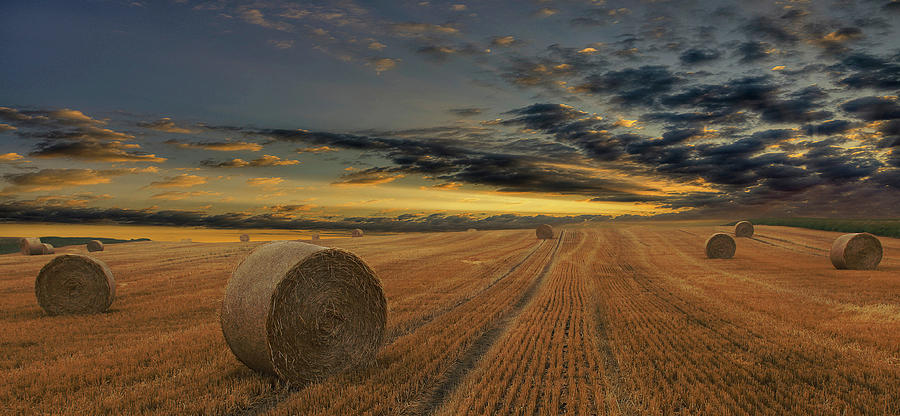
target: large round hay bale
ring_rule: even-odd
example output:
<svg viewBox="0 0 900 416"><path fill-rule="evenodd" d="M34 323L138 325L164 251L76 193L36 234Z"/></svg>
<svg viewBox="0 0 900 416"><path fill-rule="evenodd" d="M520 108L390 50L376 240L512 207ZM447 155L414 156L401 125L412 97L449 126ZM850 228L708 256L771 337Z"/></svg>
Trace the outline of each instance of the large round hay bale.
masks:
<svg viewBox="0 0 900 416"><path fill-rule="evenodd" d="M227 343L237 358L247 366L261 373L275 375L291 384L301 385L324 378L347 368L371 362L383 341L387 313L386 302L379 279L363 261L350 252L298 242L272 242L256 248L237 266L228 282L221 312L221 325Z"/></svg>
<svg viewBox="0 0 900 416"><path fill-rule="evenodd" d="M249 242L250 240L250 236L247 234L243 234L239 236L239 240L242 242Z"/></svg>
<svg viewBox="0 0 900 416"><path fill-rule="evenodd" d="M862 270L872 270L876 268L882 259L883 253L883 249L881 243L874 235L867 233L852 233L840 236L833 243L830 253L830 259L835 268L839 269Z"/></svg>
<svg viewBox="0 0 900 416"><path fill-rule="evenodd" d="M357 229L359 228L352 230L352 237L363 237L364 233L362 229Z"/></svg>
<svg viewBox="0 0 900 416"><path fill-rule="evenodd" d="M39 305L48 313L52 315L63 314L75 314L98 313L107 310L115 298L115 281L112 273L105 263L98 259L82 255L67 254L56 257L41 269L35 282L35 292Z"/></svg>
<svg viewBox="0 0 900 416"><path fill-rule="evenodd" d="M48 243L43 243L42 246L42 253L40 254L54 254L55 250L54 246Z"/></svg>
<svg viewBox="0 0 900 416"><path fill-rule="evenodd" d="M39 238L33 237L27 237L19 239L20 252L24 255L38 255L43 254L44 247Z"/></svg>
<svg viewBox="0 0 900 416"><path fill-rule="evenodd" d="M467 232L477 232L477 229L473 228L469 228L468 230L467 228Z"/></svg>
<svg viewBox="0 0 900 416"><path fill-rule="evenodd" d="M551 239L555 236L552 227L547 224L542 224L536 228L536 235L538 239Z"/></svg>
<svg viewBox="0 0 900 416"><path fill-rule="evenodd" d="M88 251L91 252L104 251L104 245L101 241L97 240L92 240L88 242L86 246Z"/></svg>
<svg viewBox="0 0 900 416"><path fill-rule="evenodd" d="M706 242L706 254L708 258L717 259L729 259L734 256L736 249L736 244L734 239L730 235L723 233L714 233Z"/></svg>
<svg viewBox="0 0 900 416"><path fill-rule="evenodd" d="M754 233L754 228L752 224L748 221L739 221L735 226L735 233L734 231L736 237L752 237Z"/></svg>

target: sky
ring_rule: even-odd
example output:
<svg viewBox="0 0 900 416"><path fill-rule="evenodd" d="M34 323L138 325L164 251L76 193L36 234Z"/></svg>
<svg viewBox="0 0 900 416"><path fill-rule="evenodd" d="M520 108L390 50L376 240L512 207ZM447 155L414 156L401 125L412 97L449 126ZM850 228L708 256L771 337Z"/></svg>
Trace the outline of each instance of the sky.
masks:
<svg viewBox="0 0 900 416"><path fill-rule="evenodd" d="M19 223L119 224L237 229L365 229L388 232L532 227L536 224L643 218L724 218L777 216L885 217L900 216L900 0L789 1L371 1L108 1L4 1L0 30L0 222Z"/></svg>

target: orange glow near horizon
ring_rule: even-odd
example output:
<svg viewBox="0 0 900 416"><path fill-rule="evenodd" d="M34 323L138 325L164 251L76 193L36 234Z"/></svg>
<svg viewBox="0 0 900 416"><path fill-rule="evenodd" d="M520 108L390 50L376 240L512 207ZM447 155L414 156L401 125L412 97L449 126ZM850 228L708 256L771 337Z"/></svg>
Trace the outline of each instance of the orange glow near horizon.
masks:
<svg viewBox="0 0 900 416"><path fill-rule="evenodd" d="M311 230L236 229L213 229L198 227L183 227L128 225L54 224L37 223L33 224L0 224L0 236L7 237L37 236L44 237L88 237L103 238L128 239L148 238L154 241L171 241L176 242L186 239L190 239L194 242L237 242L242 234L249 234L252 241L265 241L310 239L314 233L320 233L320 238L326 238L350 237L350 230L319 231Z"/></svg>

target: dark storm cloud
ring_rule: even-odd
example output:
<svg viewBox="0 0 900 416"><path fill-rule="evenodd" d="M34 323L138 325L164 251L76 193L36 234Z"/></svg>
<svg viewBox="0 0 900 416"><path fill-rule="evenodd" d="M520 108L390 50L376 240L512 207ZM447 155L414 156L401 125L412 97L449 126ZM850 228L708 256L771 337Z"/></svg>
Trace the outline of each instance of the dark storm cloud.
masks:
<svg viewBox="0 0 900 416"><path fill-rule="evenodd" d="M563 104L533 104L533 105L506 112L517 117L505 120L501 124L508 125L521 125L529 129L541 131L553 135L560 142L574 145L583 150L592 159L603 161L610 161L618 159L623 153L621 141L613 137L608 131L617 127L602 121L599 117L589 116L584 112Z"/></svg>
<svg viewBox="0 0 900 416"><path fill-rule="evenodd" d="M636 68L628 68L616 71L609 71L602 74L597 74L586 77L584 82L576 87L579 91L598 95L610 95L618 102L627 106L641 105L646 106L652 106L660 96L672 90L676 85L682 81L680 77L670 71L668 67L660 65L649 65Z"/></svg>
<svg viewBox="0 0 900 416"><path fill-rule="evenodd" d="M767 198L783 198L816 186L858 180L873 174L879 165L873 155L841 152L822 143L806 146L808 157L796 158L768 149L788 143L800 134L799 129L773 129L763 130L729 141L709 141L708 133L699 128L669 128L658 139L634 134L611 134L606 129L610 127L598 119L572 107L558 104L536 104L507 112L515 117L505 120L503 124L520 125L554 135L557 140L577 146L593 159L601 161L626 160L637 163L661 176L688 181L700 179L730 192L738 192L742 188L752 187ZM595 200L643 202L659 201L668 204L678 204L669 198L647 197L633 192L627 195L607 196L595 196ZM824 93L817 88L805 88L790 95L794 100L813 101L821 99ZM836 122L820 127L825 131L842 131L848 127L844 123ZM662 114L656 116L668 120L677 114ZM704 203L711 204L724 198L720 195ZM701 140L689 146L684 143Z"/></svg>
<svg viewBox="0 0 900 416"><path fill-rule="evenodd" d="M639 120L643 122L656 122L674 125L715 124L724 124L728 123L735 124L740 124L747 121L747 117L742 114L729 112L717 111L715 112L692 112L684 113L662 112L650 112L642 114Z"/></svg>
<svg viewBox="0 0 900 416"><path fill-rule="evenodd" d="M558 104L536 104L506 112L515 117L502 121L508 125L520 125L552 135L558 140L576 146L592 159L600 161L628 160L639 164L663 177L690 181L698 178L723 189L737 192L742 188L754 187L758 195L777 199L821 185L858 181L874 174L881 165L872 153L843 151L829 142L808 142L802 148L808 151L804 158L791 158L785 153L770 150L790 143L801 134L801 129L787 128L761 130L732 140L710 141L707 132L699 128L675 127L665 130L660 138L652 138L630 133L614 134L607 132L613 127L594 117L572 107ZM756 88L752 80L748 89L737 88L718 97L714 95L703 99L712 99L715 105L758 105L757 101L773 101L783 106L796 101L804 104L791 104L806 109L825 97L825 93L817 87L808 87L789 94L790 100L776 100L768 95L775 88ZM815 126L821 134L833 134L846 131L852 123L838 120ZM597 200L644 201L650 200L633 192L628 195L609 197L596 196ZM664 121L681 120L681 115L660 113L653 116ZM795 120L807 120L808 116L794 116ZM701 140L692 146L684 143ZM754 94L759 90L766 91L766 94ZM788 116L780 116L778 120L787 120ZM668 203L672 202L668 199L657 199Z"/></svg>
<svg viewBox="0 0 900 416"><path fill-rule="evenodd" d="M865 121L873 121L897 119L900 118L900 106L895 98L868 96L848 101L841 105L841 109Z"/></svg>
<svg viewBox="0 0 900 416"><path fill-rule="evenodd" d="M780 88L773 80L771 76L752 76L729 80L720 84L706 84L694 86L664 97L660 101L663 105L671 107L697 107L709 112L724 115L735 114L744 110L751 110L757 112L763 121L771 123L800 123L831 118L832 112L822 109L827 93L815 85L782 96L779 92Z"/></svg>
<svg viewBox="0 0 900 416"><path fill-rule="evenodd" d="M785 100L779 99L774 99L764 105L760 112L761 118L765 121L773 123L799 123L825 119L830 118L832 114L830 111L822 110L822 102L828 95L820 88L816 86L811 86L795 92L788 95L789 99Z"/></svg>
<svg viewBox="0 0 900 416"><path fill-rule="evenodd" d="M685 90L667 96L661 99L662 104L672 107L687 106L699 107L709 111L735 112L740 109L763 108L767 103L771 102L778 88L775 84L771 83L769 76L751 76L731 80L721 84L707 84L691 87Z"/></svg>
<svg viewBox="0 0 900 416"><path fill-rule="evenodd" d="M527 107L512 110L506 113L518 116L512 119L504 120L502 124L513 125L522 125L527 128L537 130L552 132L558 127L563 124L585 116L587 113L577 110L570 106L561 104L534 104Z"/></svg>
<svg viewBox="0 0 900 416"><path fill-rule="evenodd" d="M373 151L389 159L394 166L377 167L349 174L336 182L340 185L359 185L383 183L401 175L415 174L438 180L489 186L501 192L534 192L585 195L589 196L609 192L613 189L642 190L647 188L614 179L603 178L581 170L557 167L550 163L552 155L522 155L474 150L456 140L426 140L407 138L395 138L290 130L257 130L255 134L271 137L277 140L295 142L354 150ZM512 112L521 116L516 123L543 129L552 129L554 125L563 125L559 120L554 124L551 120L559 116L554 113L566 111L563 107L550 104L537 104Z"/></svg>
<svg viewBox="0 0 900 416"><path fill-rule="evenodd" d="M796 33L792 33L786 24L765 16L755 16L740 28L750 37L756 39L766 39L781 44L786 44L791 45L797 43L800 39Z"/></svg>
<svg viewBox="0 0 900 416"><path fill-rule="evenodd" d="M814 171L823 178L831 182L842 182L854 180L873 174L882 164L870 155L861 154L832 145L827 142L812 144L813 148L805 155L805 163L808 168Z"/></svg>
<svg viewBox="0 0 900 416"><path fill-rule="evenodd" d="M806 124L803 128L804 133L808 135L829 135L840 134L845 132L854 126L854 123L847 120L832 120L819 124Z"/></svg>
<svg viewBox="0 0 900 416"><path fill-rule="evenodd" d="M501 229L532 228L544 223L555 225L588 221L600 221L610 219L604 215L553 216L538 215L530 216L507 214L484 217L439 214L421 215L408 214L392 217L348 217L331 220L296 218L281 212L251 215L241 213L209 214L197 211L154 210L143 210L37 206L20 202L0 203L0 220L12 222L98 223L113 223L137 225L200 227L223 229L239 229L256 228L294 230L323 229L346 229L363 228L370 231L389 232L456 231L470 228L485 229Z"/></svg>
<svg viewBox="0 0 900 416"><path fill-rule="evenodd" d="M896 120L891 120L884 123L880 126L879 131L884 138L878 143L878 147L883 148L893 148L900 147L900 119L894 119ZM895 149L894 156L898 155L897 149Z"/></svg>
<svg viewBox="0 0 900 416"><path fill-rule="evenodd" d="M740 58L740 63L750 63L759 61L769 57L769 51L773 49L772 45L766 42L758 41L750 41L739 44L735 52Z"/></svg>
<svg viewBox="0 0 900 416"><path fill-rule="evenodd" d="M854 89L868 88L892 91L900 89L900 53L888 58L884 58L861 52L844 57L837 65L832 65L830 69L845 75L839 80L837 84Z"/></svg>
<svg viewBox="0 0 900 416"><path fill-rule="evenodd" d="M717 60L723 55L720 51L712 49L698 48L692 48L686 50L679 55L679 59L683 64L690 65L704 63Z"/></svg>

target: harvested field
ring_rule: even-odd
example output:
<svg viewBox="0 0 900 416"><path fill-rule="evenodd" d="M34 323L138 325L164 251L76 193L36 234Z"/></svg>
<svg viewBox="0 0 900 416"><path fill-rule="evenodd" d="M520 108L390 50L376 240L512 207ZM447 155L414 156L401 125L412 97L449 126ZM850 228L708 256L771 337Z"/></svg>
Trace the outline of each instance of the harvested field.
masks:
<svg viewBox="0 0 900 416"><path fill-rule="evenodd" d="M366 261L381 279L389 310L384 342L374 365L292 390L276 379L263 377L241 364L225 345L218 316L228 277L245 254L264 242L203 244L142 242L111 245L94 254L116 274L116 301L105 314L81 316L47 316L34 299L34 276L53 256L0 255L0 399L9 413L96 414L412 414L620 414L631 415L708 414L900 414L900 264L900 239L880 237L885 256L876 270L835 270L827 256L837 232L757 225L753 237L739 239L732 260L707 260L704 240L715 232L733 232L732 226L644 224L556 229L556 239L536 240L534 229L469 233L407 234L321 240L320 244L347 249ZM57 253L87 254L85 246L57 248Z"/></svg>

